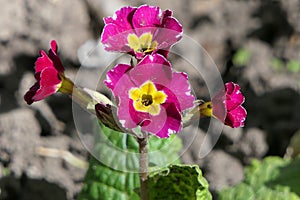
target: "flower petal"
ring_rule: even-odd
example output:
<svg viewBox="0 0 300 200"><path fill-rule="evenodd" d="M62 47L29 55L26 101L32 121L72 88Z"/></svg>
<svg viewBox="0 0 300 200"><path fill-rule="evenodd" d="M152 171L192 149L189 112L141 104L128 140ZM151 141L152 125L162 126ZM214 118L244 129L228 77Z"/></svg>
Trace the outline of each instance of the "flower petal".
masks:
<svg viewBox="0 0 300 200"><path fill-rule="evenodd" d="M159 114L161 109L161 106L158 104L152 104L151 106L150 104L148 111L150 115L154 116Z"/></svg>
<svg viewBox="0 0 300 200"><path fill-rule="evenodd" d="M45 52L46 51L41 50L40 53L40 58L39 56L35 63L35 72L38 73L47 68L54 68L53 62L51 60Z"/></svg>
<svg viewBox="0 0 300 200"><path fill-rule="evenodd" d="M159 54L155 54L151 55L148 55L144 57L144 59L139 62L139 65L150 64L156 65L156 66L158 65L167 66L171 68L172 66L171 64L166 58Z"/></svg>
<svg viewBox="0 0 300 200"><path fill-rule="evenodd" d="M145 47L150 48L151 46L153 37L152 34L146 33L145 33L141 35L139 39L142 47Z"/></svg>
<svg viewBox="0 0 300 200"><path fill-rule="evenodd" d="M158 54L153 54L155 55L148 55L136 66L131 70L129 72L130 76L132 80L137 86L141 85L147 81L151 81L156 84L167 85L171 82L172 76L172 69L170 68L171 64L162 56Z"/></svg>
<svg viewBox="0 0 300 200"><path fill-rule="evenodd" d="M40 56L35 63L35 72L37 73L47 68L53 68L57 70L58 72L62 73L64 72L64 68L57 54L57 48L58 50L57 44L55 40L52 40L50 43L51 48L49 50L49 57L42 49L40 52Z"/></svg>
<svg viewBox="0 0 300 200"><path fill-rule="evenodd" d="M226 92L226 107L228 111L230 111L234 109L240 105L244 102L245 98L242 94L240 90L240 86L239 85L232 82L230 82L225 84Z"/></svg>
<svg viewBox="0 0 300 200"><path fill-rule="evenodd" d="M49 50L48 55L51 60L52 60L54 68L60 73L63 73L64 72L64 68L59 57L58 58L57 51L58 49L57 44L55 40L52 40L50 43L51 48Z"/></svg>
<svg viewBox="0 0 300 200"><path fill-rule="evenodd" d="M153 134L160 138L166 138L170 136L170 134L175 133L180 131L182 127L181 122L181 116L175 105L171 103L167 103L160 107L162 108L161 109L160 114L156 116L151 116L151 122L147 125L142 127L142 130Z"/></svg>
<svg viewBox="0 0 300 200"><path fill-rule="evenodd" d="M178 41L182 38L183 29L182 26L175 18L171 17L168 17L163 19L163 23L161 28L160 28L158 33L155 37L155 39L159 44L158 48L160 49L164 49L165 50L169 48Z"/></svg>
<svg viewBox="0 0 300 200"><path fill-rule="evenodd" d="M29 105L33 103L34 101L33 97L34 97L37 91L40 87L39 81L37 81L29 90L29 92L28 90L24 96L24 99L27 103Z"/></svg>
<svg viewBox="0 0 300 200"><path fill-rule="evenodd" d="M105 18L104 19L105 24L107 24L111 23L116 25L118 32L123 32L129 30L133 28L131 23L133 15L136 10L136 7L132 7L128 6L127 7L123 7L115 12L114 16ZM104 30L106 28L105 26Z"/></svg>
<svg viewBox="0 0 300 200"><path fill-rule="evenodd" d="M132 67L130 65L122 64L118 64L118 65L114 67L114 68L107 72L107 76L105 82L104 80L105 85L113 91L118 82Z"/></svg>
<svg viewBox="0 0 300 200"><path fill-rule="evenodd" d="M40 75L40 83L39 81L40 87L36 93L33 97L32 99L35 101L38 101L47 97L55 93L56 93L59 88L59 84L63 81L59 79L58 72L54 69L50 68L42 71Z"/></svg>
<svg viewBox="0 0 300 200"><path fill-rule="evenodd" d="M46 69L41 72L40 77L40 83L41 87L46 87L56 85L61 83L62 81L58 73L55 69L53 69L49 68L51 69Z"/></svg>
<svg viewBox="0 0 300 200"><path fill-rule="evenodd" d="M129 47L133 49L134 51L138 51L140 48L140 41L139 37L135 34L129 34L127 38L128 43Z"/></svg>
<svg viewBox="0 0 300 200"><path fill-rule="evenodd" d="M191 93L191 89L188 81L188 77L186 73L180 72L173 72L172 75L172 80L169 84L164 87L168 87L168 91L171 91L173 95L169 95L171 94L168 92L166 93L168 96L168 103L172 96L173 99L176 98L176 102L175 100L171 100L180 104L176 105L180 112L181 111L190 108L194 106L194 102L195 98ZM163 89L165 92L165 88Z"/></svg>
<svg viewBox="0 0 300 200"><path fill-rule="evenodd" d="M246 117L247 113L244 107L240 106L237 107L237 108L227 113L227 115L225 121L225 125L227 125L233 128L242 127L244 126L244 124Z"/></svg>
<svg viewBox="0 0 300 200"><path fill-rule="evenodd" d="M142 93L148 94L151 95L157 91L154 84L152 82L148 81L142 85L140 89L141 89Z"/></svg>
<svg viewBox="0 0 300 200"><path fill-rule="evenodd" d="M134 100L135 101L139 99L142 94L142 90L141 92L140 88L133 88L129 90L129 95L130 99Z"/></svg>
<svg viewBox="0 0 300 200"><path fill-rule="evenodd" d="M101 41L104 45L105 49L108 51L130 52L130 48L127 45L127 38L128 34L133 33L133 28L131 23L133 15L136 9L137 8L128 6L120 9L121 10L116 11L113 17L110 17L104 18L105 26L102 33L101 37Z"/></svg>
<svg viewBox="0 0 300 200"><path fill-rule="evenodd" d="M155 27L155 26L160 24L161 23L161 19L162 13L160 8L155 6L142 5L136 10L133 16L132 21L133 26L135 29L147 27Z"/></svg>
<svg viewBox="0 0 300 200"><path fill-rule="evenodd" d="M231 95L234 90L236 84L232 82L229 82L225 84L226 93L229 95Z"/></svg>
<svg viewBox="0 0 300 200"><path fill-rule="evenodd" d="M147 125L150 121L150 116L149 114L144 112L137 112L133 105L133 101L131 99L123 97L120 98L120 102L118 106L118 110L117 114L121 124L126 128L127 128L131 129L136 127L139 125L144 126L142 125Z"/></svg>
<svg viewBox="0 0 300 200"><path fill-rule="evenodd" d="M110 23L112 24L107 24L103 30L101 37L101 41L104 46L105 50L109 51L113 51L128 52L132 50L127 46L127 38L130 33L132 33L132 31L121 32L119 31L119 27L115 24L114 24Z"/></svg>
<svg viewBox="0 0 300 200"><path fill-rule="evenodd" d="M162 91L158 91L154 93L153 96L153 103L156 104L160 104L165 103L166 99L167 99L167 95L163 92Z"/></svg>
<svg viewBox="0 0 300 200"><path fill-rule="evenodd" d="M134 101L133 99L133 105L136 111L143 112L148 112L148 110L144 105L137 101Z"/></svg>
<svg viewBox="0 0 300 200"><path fill-rule="evenodd" d="M167 16L169 17L165 17L163 20L162 28L167 29L174 31L174 33L178 33L177 34L175 38L179 39L182 35L183 30L182 26L177 19L173 18L175 17Z"/></svg>

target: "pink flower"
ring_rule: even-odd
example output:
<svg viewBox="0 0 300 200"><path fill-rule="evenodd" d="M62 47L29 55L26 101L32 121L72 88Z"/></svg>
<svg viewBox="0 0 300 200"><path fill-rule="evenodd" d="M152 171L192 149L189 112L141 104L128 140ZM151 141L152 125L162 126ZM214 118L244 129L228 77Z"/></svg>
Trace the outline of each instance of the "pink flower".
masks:
<svg viewBox="0 0 300 200"><path fill-rule="evenodd" d="M213 98L211 102L207 102L199 106L201 115L204 116L212 116L224 122L224 124L229 126L233 128L242 127L244 126L244 124L246 117L247 113L245 109L242 105L244 103L245 99L243 95L240 90L240 86L239 85L232 82L230 82L225 84L225 91L221 91Z"/></svg>
<svg viewBox="0 0 300 200"><path fill-rule="evenodd" d="M101 41L104 45L106 50L109 51L125 52L135 56L139 59L141 59L147 54L154 52L158 52L166 57L171 46L181 39L182 35L182 25L172 16L172 12L169 10L162 11L159 7L153 6L143 5L137 8L135 7L124 7L117 11L116 12L113 17L104 18L105 26L101 37Z"/></svg>
<svg viewBox="0 0 300 200"><path fill-rule="evenodd" d="M57 44L55 40L50 41L50 49L48 55L42 49L40 52L40 56L35 63L35 76L36 82L29 90L24 96L24 100L29 104L32 104L33 102L41 100L55 93L60 89L66 93L71 92L73 85L68 79L64 77L64 68L57 54Z"/></svg>
<svg viewBox="0 0 300 200"><path fill-rule="evenodd" d="M182 119L181 112L186 109L193 107L194 97L191 93L187 75L184 73L174 72L171 67L171 65L161 54L155 54L151 55L147 55L134 67L124 64L119 64L107 73L107 77L104 83L110 88L114 96L115 96L118 107L117 115L122 125L126 128L130 129L141 126L143 132L148 132L162 138L170 137L169 134L179 132L182 128Z"/></svg>

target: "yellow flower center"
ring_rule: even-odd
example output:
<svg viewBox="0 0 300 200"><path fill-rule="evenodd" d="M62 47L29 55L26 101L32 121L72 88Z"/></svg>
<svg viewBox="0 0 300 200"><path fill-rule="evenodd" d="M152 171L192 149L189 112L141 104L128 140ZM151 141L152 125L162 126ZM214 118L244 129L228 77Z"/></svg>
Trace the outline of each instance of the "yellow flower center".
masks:
<svg viewBox="0 0 300 200"><path fill-rule="evenodd" d="M133 100L134 101L133 105L136 110L141 112L145 112L150 114L153 115L158 115L160 112L160 104L162 104L166 101L167 97L167 95L162 91L158 91L155 86L153 82L149 81L148 81L138 88L133 88L129 90L129 98Z"/></svg>
<svg viewBox="0 0 300 200"><path fill-rule="evenodd" d="M199 109L201 116L212 117L214 117L213 113L213 109L212 102L206 102L202 104L199 106Z"/></svg>
<svg viewBox="0 0 300 200"><path fill-rule="evenodd" d="M130 47L131 48L136 52L145 52L143 53L151 52L156 48L158 44L156 41L152 41L153 37L151 33L144 33L139 37L135 34L129 34L127 38L128 43Z"/></svg>

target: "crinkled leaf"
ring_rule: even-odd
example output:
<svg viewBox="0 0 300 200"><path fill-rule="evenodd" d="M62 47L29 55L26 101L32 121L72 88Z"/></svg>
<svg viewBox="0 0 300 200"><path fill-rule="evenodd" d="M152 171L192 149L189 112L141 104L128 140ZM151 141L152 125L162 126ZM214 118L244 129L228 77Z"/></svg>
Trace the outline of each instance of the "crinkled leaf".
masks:
<svg viewBox="0 0 300 200"><path fill-rule="evenodd" d="M285 199L294 200L299 200L299 197L290 191L288 187L277 187L276 189L272 189L268 187L264 186L262 186L257 190L253 189L253 187L247 184L243 183L240 184L236 186L236 187L223 190L220 194L219 199L222 200L233 200L231 199L238 200L287 200Z"/></svg>
<svg viewBox="0 0 300 200"><path fill-rule="evenodd" d="M127 173L119 171L114 170L104 165L94 158L91 158L90 165L85 177L84 185L78 199L81 200L104 200L108 199L121 200L138 200L139 196L133 191L139 184L139 179L136 173Z"/></svg>
<svg viewBox="0 0 300 200"><path fill-rule="evenodd" d="M185 200L208 200L213 199L208 189L208 184L206 180L202 175L201 171L197 165L172 165L169 167L154 173L150 175L149 183L150 191L150 199L153 200L168 200L168 199L172 200L176 199Z"/></svg>
<svg viewBox="0 0 300 200"><path fill-rule="evenodd" d="M139 186L138 168L138 144L136 140L133 136L115 131L100 124L101 129L95 138L96 143L94 147L93 155L101 161L100 163L96 158L92 158L86 175L83 188L79 196L80 200L116 199L116 200L120 199L124 200L139 199L138 193L134 192ZM176 135L172 135L169 139L160 139L154 136L149 137L149 165L154 167L150 169L157 169L172 163L179 163L178 154L181 148L181 140Z"/></svg>
<svg viewBox="0 0 300 200"><path fill-rule="evenodd" d="M225 189L218 193L221 200L226 200L233 199L240 200L238 199L261 200L271 200L300 199L300 170L300 157L294 160L284 159L277 157L267 157L261 162L257 160L253 160L250 166L245 169L245 178L244 182L236 186Z"/></svg>
<svg viewBox="0 0 300 200"><path fill-rule="evenodd" d="M233 188L229 188L221 191L219 194L219 199L229 200L232 199L237 200L241 199L246 200L254 200L255 192L254 192L252 187L244 183L241 183Z"/></svg>

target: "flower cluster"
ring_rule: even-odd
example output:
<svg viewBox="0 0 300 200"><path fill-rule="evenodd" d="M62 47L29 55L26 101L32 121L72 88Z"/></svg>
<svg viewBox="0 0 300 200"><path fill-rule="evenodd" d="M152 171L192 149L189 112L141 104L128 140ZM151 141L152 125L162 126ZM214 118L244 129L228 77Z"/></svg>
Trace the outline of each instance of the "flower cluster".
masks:
<svg viewBox="0 0 300 200"><path fill-rule="evenodd" d="M182 26L176 19L172 17L172 12L168 10L163 11L158 7L144 5L139 7L124 7L117 11L113 17L104 18L105 24L101 39L106 50L124 52L128 53L136 58L139 63L135 66L124 64L119 64L107 73L107 77L105 83L111 90L116 100L118 108L117 114L121 123L125 128L130 129L140 126L142 131L155 135L161 138L165 138L170 136L170 134L179 132L182 128L182 112L194 106L194 99L188 81L188 77L184 72L175 72L167 58L168 53L172 45L182 38Z"/></svg>
<svg viewBox="0 0 300 200"><path fill-rule="evenodd" d="M118 131L129 131L139 126L143 133L155 135L160 138L168 138L170 134L180 132L183 127L183 113L188 113L192 110L200 111L200 116L216 117L226 125L233 127L243 127L247 112L242 106L245 99L240 90L240 86L231 82L225 85L225 91L220 91L211 101L199 105L195 104L195 98L191 92L187 74L175 71L168 59L168 54L172 46L182 38L182 26L172 15L170 10L162 11L159 7L144 5L139 7L124 7L119 10L111 17L104 18L105 26L101 37L101 41L107 51L113 51L130 54L137 61L130 64L118 64L108 71L104 83L111 91L115 99L115 106L101 94L87 90L81 89L64 75L64 67L57 53L57 45L55 40L50 42L50 49L48 54L41 50L40 56L35 63L35 76L36 82L24 96L25 101L29 104L47 97L57 92L61 92L67 94L86 108L92 108L92 112L97 115L104 125ZM133 63L137 63L134 67Z"/></svg>
<svg viewBox="0 0 300 200"><path fill-rule="evenodd" d="M135 7L124 7L119 10L111 17L104 18L105 26L101 38L102 43L107 51L125 52L134 56L138 59L142 59L145 55L157 52L167 57L170 47L182 38L182 25L172 16L172 12L169 10L162 11L159 7L144 5L137 8Z"/></svg>

